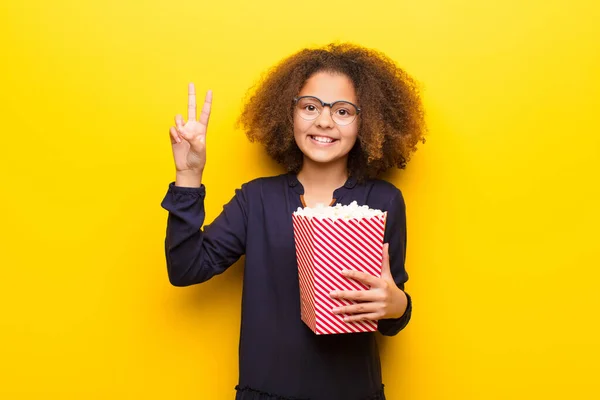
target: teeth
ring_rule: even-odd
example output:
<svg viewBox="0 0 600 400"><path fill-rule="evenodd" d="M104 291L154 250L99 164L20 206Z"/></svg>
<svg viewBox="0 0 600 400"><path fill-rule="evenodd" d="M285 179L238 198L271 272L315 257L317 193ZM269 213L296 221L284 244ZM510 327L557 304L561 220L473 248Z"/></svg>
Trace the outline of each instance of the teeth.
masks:
<svg viewBox="0 0 600 400"><path fill-rule="evenodd" d="M329 143L333 142L333 139L329 138L313 136L313 139L319 142L325 143Z"/></svg>

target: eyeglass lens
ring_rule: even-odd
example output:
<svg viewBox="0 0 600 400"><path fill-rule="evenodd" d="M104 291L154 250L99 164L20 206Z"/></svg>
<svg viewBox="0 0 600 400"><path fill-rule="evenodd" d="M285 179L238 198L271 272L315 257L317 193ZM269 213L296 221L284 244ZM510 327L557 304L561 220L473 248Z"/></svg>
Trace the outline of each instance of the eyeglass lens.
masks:
<svg viewBox="0 0 600 400"><path fill-rule="evenodd" d="M346 125L352 122L355 118L357 114L357 109L353 104L343 101L337 101L333 106L331 110L332 119L339 125ZM303 97L298 100L297 107L299 114L303 119L310 120L314 120L320 115L323 110L323 107L321 103L317 98L311 97Z"/></svg>

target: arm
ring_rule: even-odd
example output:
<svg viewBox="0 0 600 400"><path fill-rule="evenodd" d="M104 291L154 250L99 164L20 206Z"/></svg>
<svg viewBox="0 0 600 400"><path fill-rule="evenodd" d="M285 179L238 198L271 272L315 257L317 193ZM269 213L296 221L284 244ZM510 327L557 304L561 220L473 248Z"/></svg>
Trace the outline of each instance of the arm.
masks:
<svg viewBox="0 0 600 400"><path fill-rule="evenodd" d="M405 327L411 317L412 301L410 297L404 290L404 283L409 279L404 267L406 242L405 205L400 191L397 191L386 207L388 212L385 232L381 276L377 277L361 271L351 270L341 271L344 276L361 282L370 289L367 290L334 291L329 295L333 298L351 300L359 303L347 306L337 307L331 311L335 314L352 314L344 317L344 321L350 322L354 321L371 320L378 321L378 329L382 334L391 336L396 334Z"/></svg>
<svg viewBox="0 0 600 400"><path fill-rule="evenodd" d="M203 282L222 272L238 260L245 253L247 217L247 186L243 184L241 189L237 189L235 195L229 203L225 205L220 215L210 224L201 229L205 218L204 200L206 191L205 186L195 187L185 187L175 186L175 182L171 182L161 205L165 209L169 212L167 224L165 243L165 253L169 280L173 286L187 286Z"/></svg>
<svg viewBox="0 0 600 400"><path fill-rule="evenodd" d="M404 284L408 279L408 275L405 269L406 247L407 242L406 225L406 216L405 203L402 195L400 191L391 199L388 210L386 226L384 238L384 243L389 243L390 261L390 268L394 281L399 288L404 291ZM408 293L404 292L407 298L407 307L404 313L401 317L393 319L380 319L378 325L378 329L383 335L392 336L403 330L411 318L412 306L412 300Z"/></svg>

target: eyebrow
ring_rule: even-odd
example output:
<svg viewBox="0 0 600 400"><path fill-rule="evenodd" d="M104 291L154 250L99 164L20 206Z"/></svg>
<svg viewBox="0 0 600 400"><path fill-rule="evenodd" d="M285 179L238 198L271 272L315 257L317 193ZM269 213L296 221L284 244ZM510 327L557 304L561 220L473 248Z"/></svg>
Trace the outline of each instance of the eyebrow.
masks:
<svg viewBox="0 0 600 400"><path fill-rule="evenodd" d="M314 97L328 104L332 104L336 102L342 101L347 102L354 104L358 103L357 102L357 100L354 101L346 99L340 99L329 102L325 101L319 97L315 95L311 94L300 94L297 96L298 98L307 96L312 97Z"/></svg>

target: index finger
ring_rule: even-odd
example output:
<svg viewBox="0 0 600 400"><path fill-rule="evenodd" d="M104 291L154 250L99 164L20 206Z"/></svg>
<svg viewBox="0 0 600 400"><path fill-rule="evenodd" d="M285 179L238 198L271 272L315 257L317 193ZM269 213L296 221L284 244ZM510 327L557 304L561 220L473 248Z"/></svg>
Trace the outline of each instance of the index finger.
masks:
<svg viewBox="0 0 600 400"><path fill-rule="evenodd" d="M188 121L192 121L190 120L196 121L196 98L195 87L193 83L189 83L188 88Z"/></svg>
<svg viewBox="0 0 600 400"><path fill-rule="evenodd" d="M351 279L356 280L370 287L378 287L380 282L379 283L380 279L370 274L355 270L344 270L342 272L345 277Z"/></svg>

